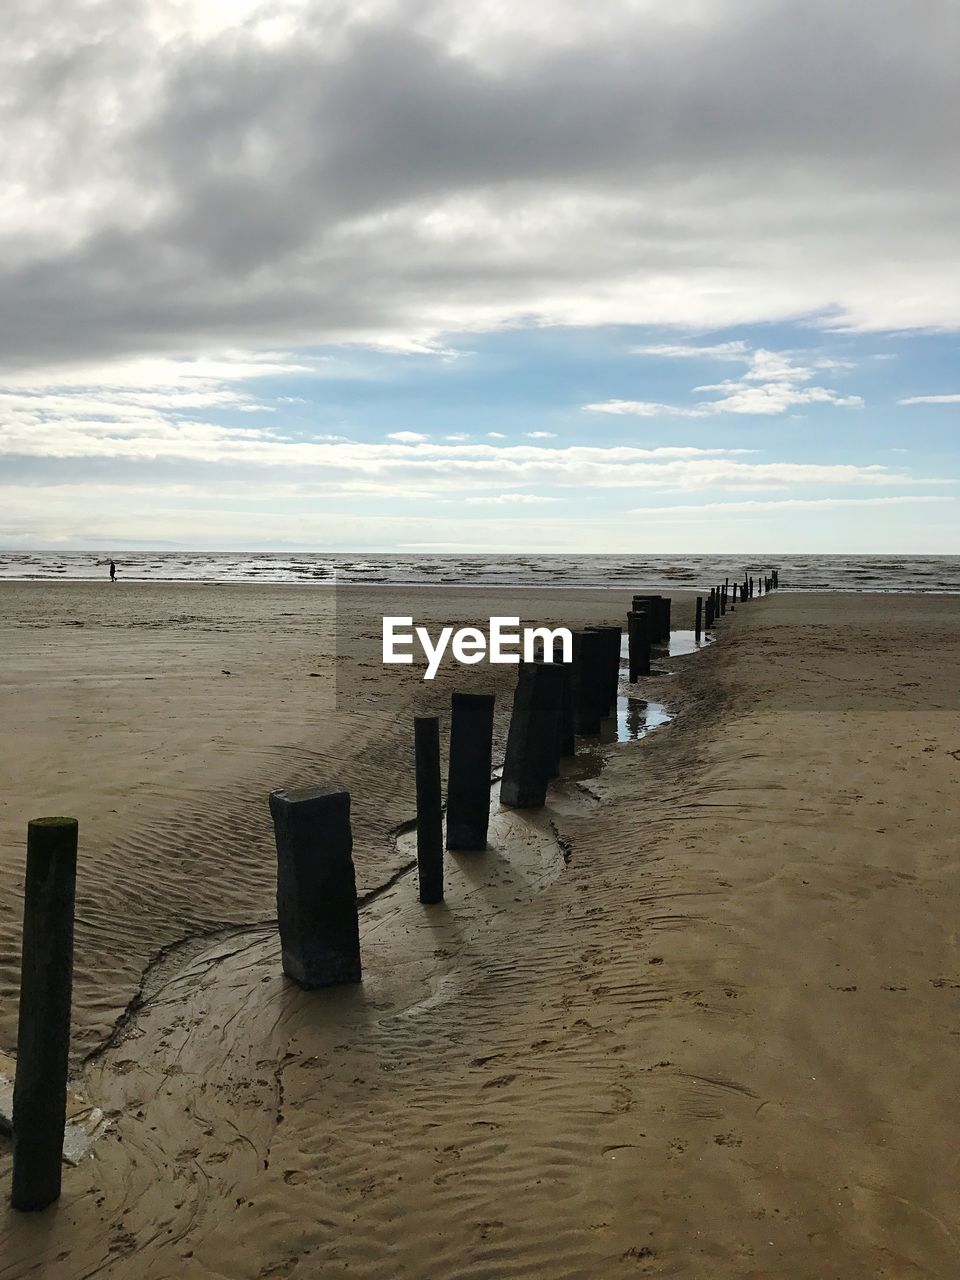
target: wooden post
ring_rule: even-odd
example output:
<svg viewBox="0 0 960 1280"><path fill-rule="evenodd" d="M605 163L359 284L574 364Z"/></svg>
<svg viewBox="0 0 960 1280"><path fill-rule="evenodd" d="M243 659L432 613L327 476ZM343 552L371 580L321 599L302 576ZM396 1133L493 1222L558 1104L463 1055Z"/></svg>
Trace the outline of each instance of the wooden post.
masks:
<svg viewBox="0 0 960 1280"><path fill-rule="evenodd" d="M720 610L721 616L725 616L727 600L726 595L726 587L719 588L720 606Z"/></svg>
<svg viewBox="0 0 960 1280"><path fill-rule="evenodd" d="M516 808L541 808L545 804L546 790L558 747L563 675L563 666L542 662L520 663L505 753L500 792L501 803Z"/></svg>
<svg viewBox="0 0 960 1280"><path fill-rule="evenodd" d="M576 750L574 724L572 652L569 664L563 661L563 643L554 645L554 663L558 665L563 673L561 684L561 701L559 725L559 757L564 758L574 757Z"/></svg>
<svg viewBox="0 0 960 1280"><path fill-rule="evenodd" d="M453 692L452 703L447 800L446 849L481 851L487 849L492 763L492 745L495 695ZM442 869L440 880L442 897Z"/></svg>
<svg viewBox="0 0 960 1280"><path fill-rule="evenodd" d="M643 609L627 613L629 666L628 677L630 683L634 683L642 675L650 675L650 653L649 614Z"/></svg>
<svg viewBox="0 0 960 1280"><path fill-rule="evenodd" d="M696 599L695 628L695 639L699 642L702 632L703 610L703 597L699 595Z"/></svg>
<svg viewBox="0 0 960 1280"><path fill-rule="evenodd" d="M40 1211L58 1199L61 1191L61 1166L66 1115L66 1092L70 1036L75 896L78 835L78 820L53 816L29 821L24 906L17 1059L13 1101L13 1171L11 1205L19 1211Z"/></svg>
<svg viewBox="0 0 960 1280"><path fill-rule="evenodd" d="M586 629L573 632L573 665L574 727L577 734L595 735L600 733L601 709L600 683L602 668L602 640L599 632Z"/></svg>
<svg viewBox="0 0 960 1280"><path fill-rule="evenodd" d="M439 718L432 716L414 716L416 798L417 810L417 860L420 903L435 904L443 901L443 832L440 763Z"/></svg>
<svg viewBox="0 0 960 1280"><path fill-rule="evenodd" d="M670 639L670 617L671 603L670 598L659 595L633 595L632 606L634 612L646 611L648 616L649 635L651 642L659 642Z"/></svg>
<svg viewBox="0 0 960 1280"><path fill-rule="evenodd" d="M600 683L601 691L601 705L603 716L609 716L616 708L616 702L619 683L620 655L622 643L622 629L617 626L603 626L596 628L604 638L602 648L602 660L603 670Z"/></svg>
<svg viewBox="0 0 960 1280"><path fill-rule="evenodd" d="M324 785L272 792L268 799L274 826L278 860L277 910L284 972L302 987L313 988L361 981L358 917L350 819L350 794L344 787Z"/></svg>

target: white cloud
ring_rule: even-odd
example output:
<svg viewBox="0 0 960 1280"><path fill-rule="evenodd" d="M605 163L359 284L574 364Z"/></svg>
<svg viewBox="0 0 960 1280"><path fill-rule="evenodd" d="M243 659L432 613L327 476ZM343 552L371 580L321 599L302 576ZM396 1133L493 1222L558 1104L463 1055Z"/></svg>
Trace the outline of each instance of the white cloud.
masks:
<svg viewBox="0 0 960 1280"><path fill-rule="evenodd" d="M630 348L631 353L658 358L736 360L749 358L749 344L744 340L735 340L723 343L710 345L694 345L679 343L665 343L635 346Z"/></svg>
<svg viewBox="0 0 960 1280"><path fill-rule="evenodd" d="M467 498L467 502L472 505L540 505L554 503L560 499L538 495L522 493L504 493L494 496L478 496Z"/></svg>
<svg viewBox="0 0 960 1280"><path fill-rule="evenodd" d="M960 393L954 394L928 395L915 396L902 399L898 402L901 405L932 404L953 404L960 403Z"/></svg>
<svg viewBox="0 0 960 1280"><path fill-rule="evenodd" d="M697 406L687 407L654 402L615 399L610 401L587 404L582 406L582 411L616 415L627 415L643 417L671 416L692 418L709 416L710 408Z"/></svg>
<svg viewBox="0 0 960 1280"><path fill-rule="evenodd" d="M849 497L798 498L770 500L745 500L733 502L711 502L694 505L684 505L636 508L630 509L626 514L655 518L689 513L695 515L706 513L763 513L795 509L827 510L834 508L857 507L876 507L933 503L956 503L954 496L926 495L885 495L865 498Z"/></svg>
<svg viewBox="0 0 960 1280"><path fill-rule="evenodd" d="M449 442L462 442L466 441L470 438L469 433L454 433L445 436L444 439Z"/></svg>
<svg viewBox="0 0 960 1280"><path fill-rule="evenodd" d="M387 439L400 443L407 444L418 444L427 442L429 438L427 435L421 433L409 431L400 431L387 434Z"/></svg>
<svg viewBox="0 0 960 1280"><path fill-rule="evenodd" d="M556 438L556 433L545 431L533 431L525 433L526 436L531 439L551 439Z"/></svg>
<svg viewBox="0 0 960 1280"><path fill-rule="evenodd" d="M701 418L719 414L760 415L779 415L794 407L811 404L828 404L838 407L862 407L863 399L856 395L842 395L830 388L808 384L819 371L845 370L854 367L850 362L817 356L804 363L798 363L794 353L751 348L745 343L724 343L725 359L742 360L748 367L740 378L692 388L696 394L716 394L720 399L698 402L693 405L672 405L655 402L616 399L582 406L584 412L655 417ZM684 358L702 351L715 351L720 348L669 347L644 347L645 353L676 356L682 351Z"/></svg>
<svg viewBox="0 0 960 1280"><path fill-rule="evenodd" d="M499 432L491 431L487 433L487 438L500 439L505 439L508 437L504 434Z"/></svg>

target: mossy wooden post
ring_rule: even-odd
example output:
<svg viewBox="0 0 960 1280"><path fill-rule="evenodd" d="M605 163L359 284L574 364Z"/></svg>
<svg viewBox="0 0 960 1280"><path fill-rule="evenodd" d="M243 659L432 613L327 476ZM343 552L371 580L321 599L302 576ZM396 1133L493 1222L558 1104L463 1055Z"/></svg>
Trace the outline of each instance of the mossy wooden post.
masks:
<svg viewBox="0 0 960 1280"><path fill-rule="evenodd" d="M33 820L28 825L17 1057L13 1102L13 1168L11 1205L19 1211L40 1211L59 1199L61 1188L61 1166L66 1116L66 1092L69 1055L78 823L74 818L52 817Z"/></svg>
<svg viewBox="0 0 960 1280"><path fill-rule="evenodd" d="M446 848L468 851L482 851L487 848L492 764L492 743L495 695L453 692L452 699L447 805Z"/></svg>
<svg viewBox="0 0 960 1280"><path fill-rule="evenodd" d="M344 788L331 784L271 792L268 805L273 819L278 860L277 905L283 971L303 988L315 988L361 981L359 930L350 818L350 793Z"/></svg>
<svg viewBox="0 0 960 1280"><path fill-rule="evenodd" d="M699 596L696 599L695 626L695 639L699 641L702 634L703 610L703 597Z"/></svg>
<svg viewBox="0 0 960 1280"><path fill-rule="evenodd" d="M440 762L439 718L434 716L414 716L415 771L417 816L417 860L420 903L435 904L443 901L443 831Z"/></svg>

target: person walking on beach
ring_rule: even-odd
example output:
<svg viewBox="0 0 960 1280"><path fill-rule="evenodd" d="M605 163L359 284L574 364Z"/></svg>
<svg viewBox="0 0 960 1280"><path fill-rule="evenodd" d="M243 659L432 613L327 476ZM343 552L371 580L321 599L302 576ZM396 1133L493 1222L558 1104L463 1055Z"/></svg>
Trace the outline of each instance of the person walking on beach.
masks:
<svg viewBox="0 0 960 1280"><path fill-rule="evenodd" d="M109 567L109 573L111 582L115 584L116 578L116 566L115 562L111 559Z"/></svg>

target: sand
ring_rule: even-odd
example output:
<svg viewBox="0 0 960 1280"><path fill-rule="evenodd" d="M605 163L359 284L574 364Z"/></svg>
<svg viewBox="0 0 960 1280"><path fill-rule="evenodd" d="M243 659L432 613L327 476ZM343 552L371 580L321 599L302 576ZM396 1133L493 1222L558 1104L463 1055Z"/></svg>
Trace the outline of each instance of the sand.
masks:
<svg viewBox="0 0 960 1280"><path fill-rule="evenodd" d="M0 1216L0 1276L451 1277L955 1277L960 1263L955 1086L960 1055L957 840L960 721L955 598L775 594L727 617L717 646L667 663L645 688L675 709L675 721L642 741L586 751L539 814L497 819L489 854L449 858L447 904L424 910L408 873L411 837L389 833L412 815L409 714L450 696L451 672L432 691L381 667L340 647L341 708L332 706L332 594L304 588L104 587L2 587L1 1049L13 1048L23 825L50 807L79 815L84 837L78 927L76 1088L114 1120L88 1160L67 1171L60 1206L37 1217ZM354 789L365 977L362 988L303 994L280 976L272 901L273 853L264 799L269 787L333 775ZM621 592L476 593L431 591L417 600L424 613L502 613L617 621L625 605ZM373 601L341 592L340 608L366 615ZM501 742L511 674L503 668L498 731Z"/></svg>

